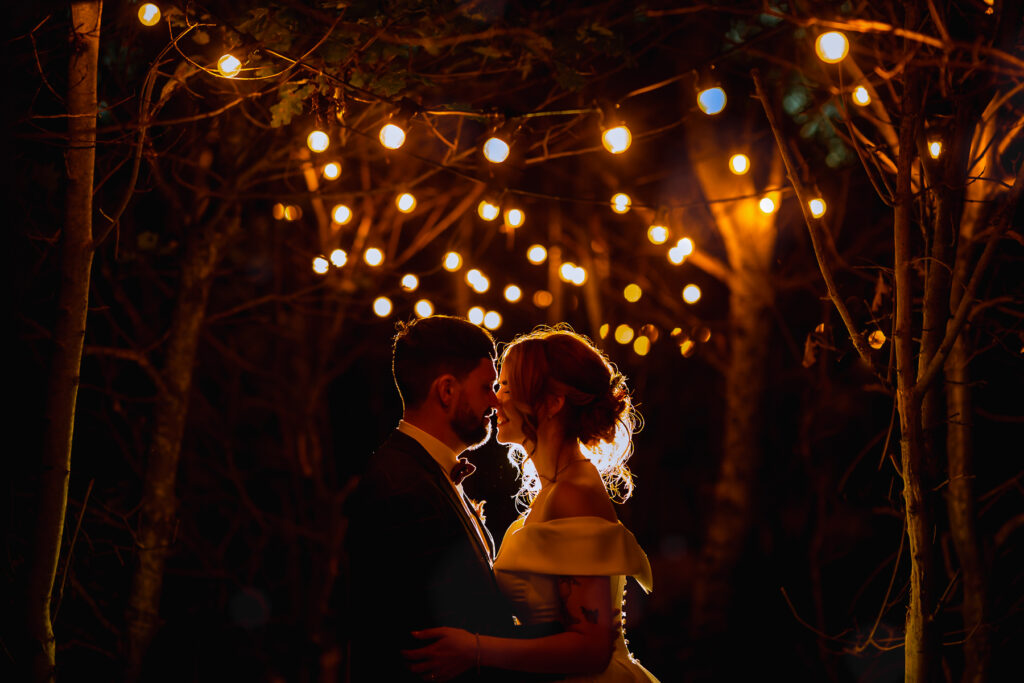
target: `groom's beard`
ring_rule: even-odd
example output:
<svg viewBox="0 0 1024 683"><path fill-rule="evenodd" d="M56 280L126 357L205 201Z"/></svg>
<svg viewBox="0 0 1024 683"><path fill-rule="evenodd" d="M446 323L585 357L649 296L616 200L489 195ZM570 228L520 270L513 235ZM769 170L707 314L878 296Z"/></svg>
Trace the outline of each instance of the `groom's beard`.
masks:
<svg viewBox="0 0 1024 683"><path fill-rule="evenodd" d="M462 443L466 444L466 450L473 450L487 442L490 437L491 431L490 408L487 415L475 414L468 405L460 402L451 424L453 430Z"/></svg>

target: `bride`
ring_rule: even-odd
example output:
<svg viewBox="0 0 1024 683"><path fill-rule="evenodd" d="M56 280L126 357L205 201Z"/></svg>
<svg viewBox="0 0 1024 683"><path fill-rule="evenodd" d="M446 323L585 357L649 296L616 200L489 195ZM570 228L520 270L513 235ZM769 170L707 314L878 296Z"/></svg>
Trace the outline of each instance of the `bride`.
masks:
<svg viewBox="0 0 1024 683"><path fill-rule="evenodd" d="M449 680L484 667L562 675L556 680L578 682L657 682L628 652L621 628L625 578L632 575L647 592L652 585L649 561L632 534L618 522L610 497L621 501L632 495L632 477L625 463L631 454L635 414L624 378L590 341L565 326L539 329L513 340L502 353L498 390L497 441L511 446L510 458L520 467L522 486L518 499L527 505L524 514L507 530L494 564L495 577L522 624L535 628L549 625L552 635L529 639L498 638L446 627L427 629L412 635L432 643L420 649L406 652L412 671L431 681Z"/></svg>

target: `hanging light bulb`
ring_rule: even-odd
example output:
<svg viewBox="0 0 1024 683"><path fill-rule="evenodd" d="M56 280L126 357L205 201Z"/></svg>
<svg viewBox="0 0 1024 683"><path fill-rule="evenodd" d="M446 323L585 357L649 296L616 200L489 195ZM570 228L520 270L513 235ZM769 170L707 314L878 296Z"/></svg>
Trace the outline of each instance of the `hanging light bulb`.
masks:
<svg viewBox="0 0 1024 683"><path fill-rule="evenodd" d="M373 301L373 309L376 315L380 317L385 317L389 315L394 308L390 299L384 296L380 296Z"/></svg>
<svg viewBox="0 0 1024 683"><path fill-rule="evenodd" d="M739 153L731 156L729 162L729 167L732 173L738 175L742 175L748 172L750 168L750 159L744 154Z"/></svg>
<svg viewBox="0 0 1024 683"><path fill-rule="evenodd" d="M401 213L410 213L415 209L417 202L415 196L410 193L406 192L398 195L395 201L396 206Z"/></svg>
<svg viewBox="0 0 1024 683"><path fill-rule="evenodd" d="M702 90L698 93L697 100L699 108L706 114L710 116L720 113L725 107L727 100L725 91L720 86L716 86Z"/></svg>
<svg viewBox="0 0 1024 683"><path fill-rule="evenodd" d="M485 312L483 308L478 306L474 306L468 311L467 316L469 321L476 325L480 325L484 322Z"/></svg>
<svg viewBox="0 0 1024 683"><path fill-rule="evenodd" d="M402 277L401 284L402 288L406 291L415 291L419 284L419 278L414 274L410 273L405 275Z"/></svg>
<svg viewBox="0 0 1024 683"><path fill-rule="evenodd" d="M139 8L138 15L139 21L146 26L152 26L159 22L161 15L161 11L155 4L149 3L145 3Z"/></svg>
<svg viewBox="0 0 1024 683"><path fill-rule="evenodd" d="M773 198L767 196L762 198L759 202L759 207L762 212L766 214L771 214L775 212L777 208L777 204Z"/></svg>
<svg viewBox="0 0 1024 683"><path fill-rule="evenodd" d="M690 304L696 303L701 297L701 290L696 284L690 284L683 288L682 297L684 301Z"/></svg>
<svg viewBox="0 0 1024 683"><path fill-rule="evenodd" d="M533 264L538 265L544 262L547 257L547 252L546 248L538 244L534 244L527 249L527 259Z"/></svg>
<svg viewBox="0 0 1024 683"><path fill-rule="evenodd" d="M321 255L314 258L312 262L312 266L314 273L322 275L328 272L331 263L325 257Z"/></svg>
<svg viewBox="0 0 1024 683"><path fill-rule="evenodd" d="M335 180L340 176L341 170L341 165L337 162L329 162L324 167L322 173L324 178L328 180Z"/></svg>
<svg viewBox="0 0 1024 683"><path fill-rule="evenodd" d="M942 142L937 140L932 140L928 142L928 150L929 156L933 159L937 159L941 155L942 151Z"/></svg>
<svg viewBox="0 0 1024 683"><path fill-rule="evenodd" d="M667 241L669 234L668 228L666 226L659 224L655 224L650 226L649 226L647 234L649 241L654 244L659 245Z"/></svg>
<svg viewBox="0 0 1024 683"><path fill-rule="evenodd" d="M500 214L500 208L496 205L485 199L478 204L478 214L484 221L492 221Z"/></svg>
<svg viewBox="0 0 1024 683"><path fill-rule="evenodd" d="M516 208L512 208L505 211L505 224L510 227L517 228L524 224L525 218L525 213L520 209Z"/></svg>
<svg viewBox="0 0 1024 683"><path fill-rule="evenodd" d="M460 254L453 251L448 251L443 260L443 267L450 272L454 272L460 269L462 265L462 258Z"/></svg>
<svg viewBox="0 0 1024 683"><path fill-rule="evenodd" d="M403 128L393 123L387 123L379 130L379 139L382 145L386 148L394 150L399 148L404 144L406 137L406 133Z"/></svg>
<svg viewBox="0 0 1024 683"><path fill-rule="evenodd" d="M414 310L417 315L422 318L428 317L433 314L434 308L431 302L425 299L421 299L415 303Z"/></svg>
<svg viewBox="0 0 1024 683"><path fill-rule="evenodd" d="M847 55L849 51L849 41L843 33L838 31L830 31L819 35L815 42L815 50L818 56L823 62L831 64L837 63L843 60Z"/></svg>
<svg viewBox="0 0 1024 683"><path fill-rule="evenodd" d="M522 296L522 290L517 285L511 284L504 289L504 298L511 303L518 302Z"/></svg>
<svg viewBox="0 0 1024 683"><path fill-rule="evenodd" d="M631 209L631 199L628 194L622 193L617 193L612 196L610 204L612 211L618 214L625 214Z"/></svg>
<svg viewBox="0 0 1024 683"><path fill-rule="evenodd" d="M313 130L307 137L307 146L311 151L319 153L324 151L329 147L330 139L326 132L319 130Z"/></svg>
<svg viewBox="0 0 1024 683"><path fill-rule="evenodd" d="M623 294L626 301L633 303L638 302L642 295L642 290L640 286L634 283L630 283L624 289Z"/></svg>
<svg viewBox="0 0 1024 683"><path fill-rule="evenodd" d="M809 200L808 207L810 212L813 217L818 218L824 215L827 207L825 201L821 198L816 198Z"/></svg>
<svg viewBox="0 0 1024 683"><path fill-rule="evenodd" d="M502 316L496 311L491 310L485 313L483 320L483 323L486 328L493 331L498 329L502 323Z"/></svg>
<svg viewBox="0 0 1024 683"><path fill-rule="evenodd" d="M230 54L225 54L218 60L217 67L220 74L226 78L233 78L237 76L241 69L241 63L237 58Z"/></svg>
<svg viewBox="0 0 1024 683"><path fill-rule="evenodd" d="M509 144L504 140L498 137L489 137L483 145L483 153L486 159L492 163L502 163L508 158L510 151Z"/></svg>
<svg viewBox="0 0 1024 683"><path fill-rule="evenodd" d="M632 140L631 133L628 127L624 125L619 125L605 129L602 134L602 144L611 154L620 154L628 150L631 145Z"/></svg>
<svg viewBox="0 0 1024 683"><path fill-rule="evenodd" d="M340 268L344 266L347 262L347 253L339 248L333 250L330 254L330 261L335 267Z"/></svg>
<svg viewBox="0 0 1024 683"><path fill-rule="evenodd" d="M862 106L867 106L871 101L870 95L867 89L863 86L857 86L854 90L851 97L855 104Z"/></svg>
<svg viewBox="0 0 1024 683"><path fill-rule="evenodd" d="M384 254L379 248L371 247L364 251L364 260L369 266L376 267L382 264L384 259Z"/></svg>
<svg viewBox="0 0 1024 683"><path fill-rule="evenodd" d="M332 218L335 223L339 225L344 225L350 222L352 217L352 211L346 204L336 204L332 210Z"/></svg>

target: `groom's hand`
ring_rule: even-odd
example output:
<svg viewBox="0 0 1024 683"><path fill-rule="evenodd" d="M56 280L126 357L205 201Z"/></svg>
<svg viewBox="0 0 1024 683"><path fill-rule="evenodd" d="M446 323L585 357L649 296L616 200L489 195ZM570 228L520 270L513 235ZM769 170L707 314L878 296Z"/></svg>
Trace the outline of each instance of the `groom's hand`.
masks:
<svg viewBox="0 0 1024 683"><path fill-rule="evenodd" d="M440 627L411 632L414 638L433 642L419 649L401 651L409 669L427 681L448 681L476 665L477 647L477 636L464 630L446 627Z"/></svg>

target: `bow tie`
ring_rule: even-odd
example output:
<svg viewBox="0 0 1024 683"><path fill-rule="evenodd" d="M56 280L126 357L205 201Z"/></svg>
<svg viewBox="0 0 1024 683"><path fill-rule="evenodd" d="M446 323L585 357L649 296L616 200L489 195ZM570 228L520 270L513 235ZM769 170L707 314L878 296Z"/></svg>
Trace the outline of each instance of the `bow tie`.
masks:
<svg viewBox="0 0 1024 683"><path fill-rule="evenodd" d="M450 479L455 485L459 485L463 480L474 472L476 467L465 458L459 458L449 474Z"/></svg>

